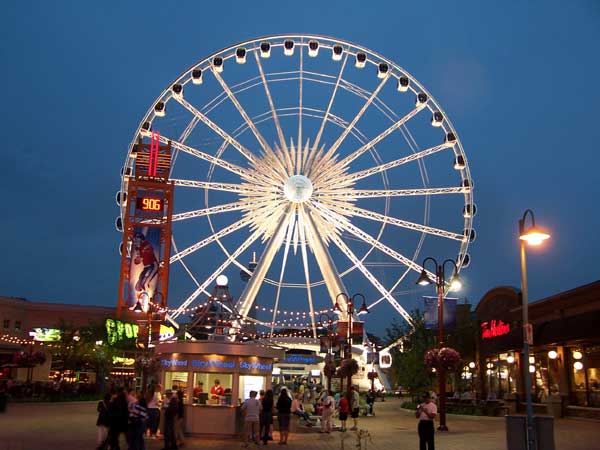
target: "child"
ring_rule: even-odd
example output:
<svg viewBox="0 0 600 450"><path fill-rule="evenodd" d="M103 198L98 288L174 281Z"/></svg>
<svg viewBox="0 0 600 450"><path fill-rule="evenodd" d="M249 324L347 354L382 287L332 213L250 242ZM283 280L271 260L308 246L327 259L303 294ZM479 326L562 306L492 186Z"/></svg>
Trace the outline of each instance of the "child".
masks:
<svg viewBox="0 0 600 450"><path fill-rule="evenodd" d="M340 397L339 404L339 418L341 422L341 431L344 432L346 431L346 423L348 415L349 409L349 402L346 395L344 395Z"/></svg>
<svg viewBox="0 0 600 450"><path fill-rule="evenodd" d="M262 407L260 400L256 399L257 393L256 391L249 391L250 398L245 400L241 408L242 412L244 415L245 427L246 433L244 447L248 447L250 439L254 438L254 443L258 444L257 438L259 430L258 429L259 418Z"/></svg>

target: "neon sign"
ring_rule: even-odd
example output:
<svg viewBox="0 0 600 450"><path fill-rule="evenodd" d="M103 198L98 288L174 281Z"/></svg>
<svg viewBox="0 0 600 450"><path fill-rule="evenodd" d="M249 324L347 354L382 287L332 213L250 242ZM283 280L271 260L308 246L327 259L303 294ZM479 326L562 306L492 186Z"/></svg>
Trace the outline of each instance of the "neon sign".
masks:
<svg viewBox="0 0 600 450"><path fill-rule="evenodd" d="M510 331L510 325L505 323L501 320L492 320L489 322L481 322L481 333L482 339L491 339L500 336L508 334Z"/></svg>

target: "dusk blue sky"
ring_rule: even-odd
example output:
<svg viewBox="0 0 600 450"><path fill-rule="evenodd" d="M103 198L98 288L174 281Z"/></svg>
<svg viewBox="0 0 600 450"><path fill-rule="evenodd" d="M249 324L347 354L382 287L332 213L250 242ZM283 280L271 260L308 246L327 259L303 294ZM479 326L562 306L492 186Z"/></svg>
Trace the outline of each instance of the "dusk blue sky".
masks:
<svg viewBox="0 0 600 450"><path fill-rule="evenodd" d="M119 187L121 166L136 127L150 105L172 80L195 62L224 47L259 36L282 33L304 33L331 36L364 45L404 67L432 93L453 121L467 154L475 186L477 239L469 249L473 264L462 273L466 286L460 296L476 304L485 292L496 285L520 285L517 221L527 207L534 210L537 222L553 235L545 246L528 253L530 300L535 300L599 279L600 223L600 130L598 106L600 102L600 3L595 1L471 2L330 1L326 2L221 2L66 2L4 2L0 16L0 80L2 84L0 182L4 199L0 224L0 295L22 297L33 300L104 305L115 305L120 258L117 249L121 236L113 226L118 211L113 196ZM414 294L399 300L410 310L418 305L419 295L434 293L416 289ZM388 324L390 315L377 316L369 328ZM437 259L457 256L431 253Z"/></svg>

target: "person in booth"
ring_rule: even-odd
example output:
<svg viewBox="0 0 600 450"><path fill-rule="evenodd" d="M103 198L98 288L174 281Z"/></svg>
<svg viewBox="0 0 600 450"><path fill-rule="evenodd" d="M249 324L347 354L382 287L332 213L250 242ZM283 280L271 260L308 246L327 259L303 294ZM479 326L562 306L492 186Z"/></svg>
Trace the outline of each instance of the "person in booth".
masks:
<svg viewBox="0 0 600 450"><path fill-rule="evenodd" d="M211 396L213 399L217 399L223 396L225 392L223 387L221 386L220 381L221 380L215 379L214 384L211 388L210 392Z"/></svg>

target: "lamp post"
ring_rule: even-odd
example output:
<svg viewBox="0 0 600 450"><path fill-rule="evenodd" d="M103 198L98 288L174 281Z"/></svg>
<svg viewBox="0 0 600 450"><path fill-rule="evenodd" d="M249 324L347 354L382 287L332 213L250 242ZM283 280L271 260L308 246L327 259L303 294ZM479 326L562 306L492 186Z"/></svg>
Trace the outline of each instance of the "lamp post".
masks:
<svg viewBox="0 0 600 450"><path fill-rule="evenodd" d="M347 340L344 353L344 359L352 358L352 321L354 313L355 297L362 297L362 304L357 313L357 315L362 315L369 312L366 303L364 295L360 293L354 294L351 298L345 293L339 293L336 297L336 302L334 308L335 313L340 313L342 309L339 303L339 298L344 297L348 319L348 323L346 340ZM350 391L352 386L352 374L348 374L347 379L347 391L349 397L351 393Z"/></svg>
<svg viewBox="0 0 600 450"><path fill-rule="evenodd" d="M331 358L331 352L333 341L335 337L333 330L333 318L329 315L325 313L321 313L319 317L319 329L326 329L327 343L328 344L327 351L327 359L326 364L329 363L329 358ZM327 376L327 387L328 391L331 391L331 380L332 376ZM322 321L324 317L327 320Z"/></svg>
<svg viewBox="0 0 600 450"><path fill-rule="evenodd" d="M522 304L523 337L524 359L523 370L525 382L526 411L527 419L527 446L528 450L536 450L534 422L533 424L533 411L531 395L531 377L529 369L529 346L533 344L532 339L532 328L528 321L528 295L525 244L536 246L541 244L546 240L550 238L550 235L536 227L534 215L532 209L527 209L524 213L522 217L518 222L520 246L521 280ZM525 223L528 213L531 218L531 226L526 228Z"/></svg>
<svg viewBox="0 0 600 450"><path fill-rule="evenodd" d="M462 285L458 272L458 268L455 262L451 259L446 259L442 264L438 264L437 260L431 257L426 257L422 265L423 269L416 283L420 285L425 286L435 282L438 296L438 346L441 350L444 346L443 313L443 303L446 287L453 291L459 290ZM443 367L439 367L437 371L438 377L439 401L439 410L440 424L438 428L439 431L447 431L446 420L446 372ZM436 277L435 281L431 280L424 267L429 260L435 265L435 271ZM453 267L453 273L448 283L445 279L445 265L450 262Z"/></svg>

